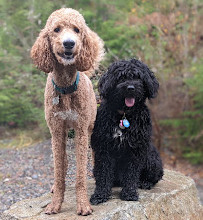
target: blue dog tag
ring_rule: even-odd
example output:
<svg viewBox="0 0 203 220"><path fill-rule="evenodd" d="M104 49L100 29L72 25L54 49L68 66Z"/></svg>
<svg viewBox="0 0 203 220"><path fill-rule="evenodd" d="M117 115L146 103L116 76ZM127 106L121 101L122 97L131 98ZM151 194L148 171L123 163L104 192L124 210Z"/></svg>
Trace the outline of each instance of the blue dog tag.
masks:
<svg viewBox="0 0 203 220"><path fill-rule="evenodd" d="M124 127L128 128L130 125L129 121L126 119L124 119L123 122Z"/></svg>

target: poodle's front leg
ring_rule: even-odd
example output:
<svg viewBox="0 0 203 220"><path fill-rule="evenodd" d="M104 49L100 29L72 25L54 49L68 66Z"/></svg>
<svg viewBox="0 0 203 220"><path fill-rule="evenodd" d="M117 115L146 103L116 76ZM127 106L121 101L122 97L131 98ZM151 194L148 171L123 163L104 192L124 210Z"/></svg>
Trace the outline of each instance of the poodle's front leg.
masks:
<svg viewBox="0 0 203 220"><path fill-rule="evenodd" d="M65 173L66 167L65 161L67 161L66 156L67 156L65 152L66 144L66 132L64 127L63 125L59 123L61 126L54 125L56 126L52 128L54 129L50 129L52 136L52 145L54 164L54 189L53 194L52 201L46 208L45 213L48 214L55 214L59 212L64 198L65 184Z"/></svg>
<svg viewBox="0 0 203 220"><path fill-rule="evenodd" d="M88 142L88 129L83 129L79 128L81 129L76 130L76 161L77 165L76 182L76 188L77 208L77 214L80 215L88 215L92 213L93 211L89 202L87 195L87 184L86 180L87 170L87 162Z"/></svg>
<svg viewBox="0 0 203 220"><path fill-rule="evenodd" d="M64 155L64 180L67 174L68 163L67 154L65 150ZM55 188L55 187L54 183L53 186L51 188L50 192L53 193Z"/></svg>

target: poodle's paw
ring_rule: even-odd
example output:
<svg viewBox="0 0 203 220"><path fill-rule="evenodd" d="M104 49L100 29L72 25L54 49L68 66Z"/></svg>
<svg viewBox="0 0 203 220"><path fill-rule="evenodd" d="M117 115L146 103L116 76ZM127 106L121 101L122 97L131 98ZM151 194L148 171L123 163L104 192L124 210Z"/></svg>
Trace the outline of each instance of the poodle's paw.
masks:
<svg viewBox="0 0 203 220"><path fill-rule="evenodd" d="M155 184L156 183L148 182L141 182L139 183L138 184L138 188L143 189L145 189L150 190Z"/></svg>
<svg viewBox="0 0 203 220"><path fill-rule="evenodd" d="M88 203L90 202L83 203L85 202L78 202L77 205L77 214L79 215L86 216L92 214L93 210L90 204Z"/></svg>
<svg viewBox="0 0 203 220"><path fill-rule="evenodd" d="M137 201L139 196L138 197L138 192L137 194L136 189L128 188L123 188L120 194L120 196L121 200L130 201Z"/></svg>
<svg viewBox="0 0 203 220"><path fill-rule="evenodd" d="M102 195L94 193L91 197L90 200L91 204L94 205L98 205L99 203L103 203L107 201L109 198L109 196Z"/></svg>
<svg viewBox="0 0 203 220"><path fill-rule="evenodd" d="M49 192L54 193L55 185L53 184L52 188L51 186L51 191Z"/></svg>
<svg viewBox="0 0 203 220"><path fill-rule="evenodd" d="M52 214L56 214L60 211L61 207L61 204L63 203L59 202L50 202L52 203L48 204L45 210L45 214L51 215Z"/></svg>

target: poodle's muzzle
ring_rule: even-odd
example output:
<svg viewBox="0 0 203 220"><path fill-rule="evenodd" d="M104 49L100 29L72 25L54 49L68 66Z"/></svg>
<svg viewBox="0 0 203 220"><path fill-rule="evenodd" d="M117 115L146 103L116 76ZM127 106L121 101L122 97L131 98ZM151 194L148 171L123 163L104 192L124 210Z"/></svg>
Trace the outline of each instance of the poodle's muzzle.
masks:
<svg viewBox="0 0 203 220"><path fill-rule="evenodd" d="M65 59L69 60L74 58L73 49L74 51L75 41L71 39L69 39L64 41L63 40L64 53L58 53L59 56Z"/></svg>
<svg viewBox="0 0 203 220"><path fill-rule="evenodd" d="M62 41L62 45L64 49L64 53L58 53L59 56L67 60L70 60L74 58L74 53L76 44L76 40L74 36L75 35L73 35L69 33L65 33L63 36Z"/></svg>
<svg viewBox="0 0 203 220"><path fill-rule="evenodd" d="M73 50L75 45L75 41L71 39L67 39L69 40L63 41L63 45L65 49L64 55L66 56L66 59L72 59L74 55L73 54Z"/></svg>

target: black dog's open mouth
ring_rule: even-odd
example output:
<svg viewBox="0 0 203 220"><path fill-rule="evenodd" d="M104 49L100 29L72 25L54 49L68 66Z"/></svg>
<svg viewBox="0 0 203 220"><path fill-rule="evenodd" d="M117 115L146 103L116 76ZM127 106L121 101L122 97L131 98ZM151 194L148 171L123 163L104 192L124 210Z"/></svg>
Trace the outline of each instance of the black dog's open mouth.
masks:
<svg viewBox="0 0 203 220"><path fill-rule="evenodd" d="M71 52L64 52L63 54L59 53L58 54L59 56L65 59L70 60L74 58L74 54Z"/></svg>
<svg viewBox="0 0 203 220"><path fill-rule="evenodd" d="M130 97L132 98L127 97L126 99L125 97L125 105L128 107L133 107L135 103L135 98Z"/></svg>

